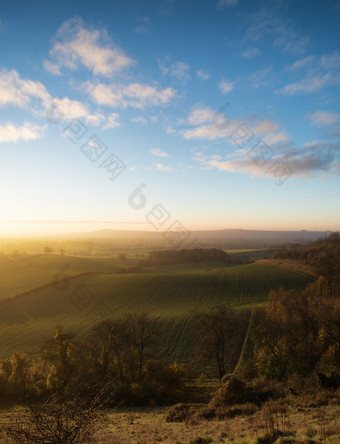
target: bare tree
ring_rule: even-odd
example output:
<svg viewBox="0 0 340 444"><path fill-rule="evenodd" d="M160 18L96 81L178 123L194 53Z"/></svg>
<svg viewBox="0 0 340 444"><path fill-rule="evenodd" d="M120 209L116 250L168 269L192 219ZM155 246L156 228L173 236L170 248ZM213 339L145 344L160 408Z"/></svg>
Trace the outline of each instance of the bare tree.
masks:
<svg viewBox="0 0 340 444"><path fill-rule="evenodd" d="M100 414L99 408L105 405L105 394L106 390L103 385L100 389L98 386L90 390L88 388L81 390L77 397L65 397L62 393L57 393L52 396L43 404L32 405L16 416L4 429L5 434L16 443L23 444L75 444L87 442L105 424Z"/></svg>
<svg viewBox="0 0 340 444"><path fill-rule="evenodd" d="M214 362L219 380L222 380L223 376L228 373L228 368L231 363L230 358L230 346L237 333L237 323L234 321L236 316L233 310L227 304L219 304L212 308L207 312L197 312L195 317L197 322L198 332L198 338L196 354L199 362L209 365L209 362Z"/></svg>

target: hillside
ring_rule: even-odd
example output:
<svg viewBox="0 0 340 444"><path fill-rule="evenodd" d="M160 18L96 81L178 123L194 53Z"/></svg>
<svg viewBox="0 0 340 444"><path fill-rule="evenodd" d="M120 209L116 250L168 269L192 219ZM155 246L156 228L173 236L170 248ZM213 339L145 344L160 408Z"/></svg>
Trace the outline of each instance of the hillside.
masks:
<svg viewBox="0 0 340 444"><path fill-rule="evenodd" d="M82 273L95 272L114 272L119 269L122 265L119 259L105 258L78 257L55 255L38 254L36 255L28 255L4 261L0 263L0 301L7 298L42 285L48 284L50 282ZM128 261L128 264L133 264L135 261Z"/></svg>
<svg viewBox="0 0 340 444"><path fill-rule="evenodd" d="M210 306L219 302L226 302L241 308L250 308L255 304L266 302L271 287L275 289L281 287L302 289L312 279L306 275L270 265L251 264L226 268L204 269L181 271L163 271L127 275L107 274L92 274L75 277L59 285L52 285L32 291L1 303L0 322L0 358L7 358L16 350L24 351L32 356L36 355L39 346L45 339L53 334L56 326L62 324L65 328L83 336L94 323L107 317L115 317L128 312L147 312L163 319L167 331L168 343L164 345L165 355L182 358L189 343L187 332L190 327L190 318L194 309Z"/></svg>

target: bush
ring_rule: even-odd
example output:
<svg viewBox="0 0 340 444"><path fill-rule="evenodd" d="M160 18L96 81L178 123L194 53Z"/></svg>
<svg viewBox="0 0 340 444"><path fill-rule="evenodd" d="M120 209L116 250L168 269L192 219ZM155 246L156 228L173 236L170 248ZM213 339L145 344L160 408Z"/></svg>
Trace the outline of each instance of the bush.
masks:
<svg viewBox="0 0 340 444"><path fill-rule="evenodd" d="M211 401L211 405L216 406L223 406L236 404L240 404L246 401L246 383L240 380L233 374L229 374L224 376L221 382L221 386Z"/></svg>
<svg viewBox="0 0 340 444"><path fill-rule="evenodd" d="M180 403L171 407L168 411L166 417L166 422L184 422L188 420L197 410L200 406L195 404L190 404Z"/></svg>

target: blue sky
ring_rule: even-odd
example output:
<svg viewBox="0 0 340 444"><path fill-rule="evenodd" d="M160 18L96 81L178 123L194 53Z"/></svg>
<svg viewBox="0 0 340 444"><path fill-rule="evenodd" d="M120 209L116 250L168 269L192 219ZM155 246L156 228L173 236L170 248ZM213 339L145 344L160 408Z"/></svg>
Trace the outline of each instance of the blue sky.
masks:
<svg viewBox="0 0 340 444"><path fill-rule="evenodd" d="M22 1L2 1L0 9L0 143L2 166L0 189L2 207L0 233L8 234L84 231L101 228L165 230L177 223L190 230L224 228L338 230L340 226L339 186L340 182L340 33L340 1L303 1L190 0L66 2Z"/></svg>

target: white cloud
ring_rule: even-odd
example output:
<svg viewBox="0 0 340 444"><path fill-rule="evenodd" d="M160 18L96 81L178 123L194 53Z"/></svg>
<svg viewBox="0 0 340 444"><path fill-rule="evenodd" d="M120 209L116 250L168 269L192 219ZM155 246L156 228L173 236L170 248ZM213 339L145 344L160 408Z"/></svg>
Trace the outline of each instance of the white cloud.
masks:
<svg viewBox="0 0 340 444"><path fill-rule="evenodd" d="M29 122L25 122L22 126L20 126L10 123L4 125L0 125L0 143L10 142L27 141L35 140L39 139L44 136L44 131L45 133L46 126L40 126Z"/></svg>
<svg viewBox="0 0 340 444"><path fill-rule="evenodd" d="M136 117L131 119L132 122L140 124L145 125L148 123L147 119L143 116L138 116Z"/></svg>
<svg viewBox="0 0 340 444"><path fill-rule="evenodd" d="M169 154L163 151L158 148L154 148L149 150L150 154L157 157L169 157Z"/></svg>
<svg viewBox="0 0 340 444"><path fill-rule="evenodd" d="M161 163L158 163L154 164L154 165L158 171L164 172L168 172L172 171L172 167L165 165Z"/></svg>
<svg viewBox="0 0 340 444"><path fill-rule="evenodd" d="M255 115L247 116L238 119L221 121L208 124L208 114L206 114L207 118L205 122L205 111L204 113L195 115L189 114L188 123L190 117L196 117L191 119L191 124L197 125L193 128L186 129L181 132L182 137L187 140L202 140L217 141L224 138L227 143L233 145L239 136L238 134L245 134L246 140L250 140L253 145L261 140L272 145L280 145L289 143L289 137L285 132L280 130L279 125L275 122L271 120L263 120L259 117ZM214 112L211 110L212 121L214 121ZM202 124L199 123L201 120Z"/></svg>
<svg viewBox="0 0 340 444"><path fill-rule="evenodd" d="M46 70L53 74L59 74L62 67L71 70L76 70L81 65L89 69L95 75L101 75L108 76L132 65L135 62L130 58L118 47L113 45L109 39L105 30L86 29L84 22L79 18L66 21L57 32L53 46L50 52L50 56L51 60L45 62L44 66Z"/></svg>
<svg viewBox="0 0 340 444"><path fill-rule="evenodd" d="M171 126L167 126L166 131L167 134L172 134L176 133L176 132Z"/></svg>
<svg viewBox="0 0 340 444"><path fill-rule="evenodd" d="M217 6L218 9L225 9L223 8L234 6L238 4L238 0L219 0Z"/></svg>
<svg viewBox="0 0 340 444"><path fill-rule="evenodd" d="M63 114L64 118L69 120L83 118L85 119L89 113L88 108L78 101L72 100L67 97L62 98L58 98L54 99L52 105L57 109Z"/></svg>
<svg viewBox="0 0 340 444"><path fill-rule="evenodd" d="M98 113L94 115L91 114L87 106L78 101L66 97L62 98L53 98L49 93L43 84L39 82L21 78L16 70L8 71L4 70L0 72L0 107L11 105L23 108L35 107L33 109L37 114L42 115L52 107L60 112L64 119L75 119L82 118L91 123L98 125L105 117Z"/></svg>
<svg viewBox="0 0 340 444"><path fill-rule="evenodd" d="M194 128L185 130L181 133L185 140L191 140L212 140L211 141L227 137L230 132L230 127L222 129L217 127L213 125L203 125Z"/></svg>
<svg viewBox="0 0 340 444"><path fill-rule="evenodd" d="M325 54L320 57L313 56L309 56L297 61L291 65L285 68L288 71L296 72L302 69L305 73L303 78L295 82L288 84L275 92L287 95L292 95L312 93L317 92L327 87L340 84L340 52L335 52L330 54Z"/></svg>
<svg viewBox="0 0 340 444"><path fill-rule="evenodd" d="M226 94L230 92L234 89L234 83L225 79L223 79L218 85L220 90L222 94Z"/></svg>
<svg viewBox="0 0 340 444"><path fill-rule="evenodd" d="M197 72L196 70L197 77L201 80L208 80L210 77L210 73L206 71L202 70L198 70Z"/></svg>
<svg viewBox="0 0 340 444"><path fill-rule="evenodd" d="M119 114L115 113L112 113L107 117L106 122L103 126L103 128L104 130L109 129L116 128L120 126L120 124L118 120L119 118Z"/></svg>
<svg viewBox="0 0 340 444"><path fill-rule="evenodd" d="M331 112L319 110L313 113L308 113L306 116L307 119L311 121L312 125L320 127L321 126L328 126L332 125L336 123L340 120L340 114L336 114Z"/></svg>
<svg viewBox="0 0 340 444"><path fill-rule="evenodd" d="M45 70L51 74L56 75L61 75L60 66L57 64L50 62L52 61L45 60L43 63Z"/></svg>
<svg viewBox="0 0 340 444"><path fill-rule="evenodd" d="M331 73L327 73L323 74L320 74L309 76L298 81L287 85L283 88L276 92L281 93L287 95L294 95L306 93L312 93L317 92L324 88L324 87L329 86L340 84L340 75L334 75Z"/></svg>
<svg viewBox="0 0 340 444"><path fill-rule="evenodd" d="M26 79L22 79L16 70L7 71L3 69L0 73L0 107L8 105L12 105L24 108L31 103L33 99L38 99L44 106L48 106L51 99L50 95L42 83Z"/></svg>
<svg viewBox="0 0 340 444"><path fill-rule="evenodd" d="M260 49L255 47L251 47L241 53L241 56L245 58L253 58L261 54L261 53Z"/></svg>
<svg viewBox="0 0 340 444"><path fill-rule="evenodd" d="M211 108L207 107L203 108L193 108L188 117L188 123L192 125L200 125L205 123L212 122L214 114L214 112Z"/></svg>
<svg viewBox="0 0 340 444"><path fill-rule="evenodd" d="M187 81L190 77L189 73L190 67L189 65L183 62L179 61L172 61L172 57L168 56L163 59L158 60L159 67L163 75L167 75L182 81Z"/></svg>
<svg viewBox="0 0 340 444"><path fill-rule="evenodd" d="M159 89L155 86L151 86L138 83L132 83L127 85L117 84L115 83L111 84L95 83L87 82L84 86L94 102L99 105L103 105L123 108L130 107L138 109L142 109L149 106L158 106L168 104L175 96L175 91L171 88Z"/></svg>

